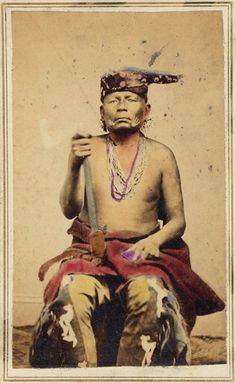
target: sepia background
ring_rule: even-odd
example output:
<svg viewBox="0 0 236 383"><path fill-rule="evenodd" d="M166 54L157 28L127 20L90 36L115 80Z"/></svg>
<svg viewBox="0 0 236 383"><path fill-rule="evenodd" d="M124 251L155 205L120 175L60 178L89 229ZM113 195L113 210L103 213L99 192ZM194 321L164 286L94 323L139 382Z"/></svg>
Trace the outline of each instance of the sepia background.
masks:
<svg viewBox="0 0 236 383"><path fill-rule="evenodd" d="M127 12L23 12L13 12L12 22L13 44L13 108L14 256L14 325L32 325L36 320L42 306L43 291L51 275L57 270L56 266L49 272L45 282L39 282L37 275L40 265L61 252L70 245L71 239L66 233L71 222L63 216L58 202L60 189L66 172L71 136L81 130L95 134L101 134L99 115L99 89L100 75L110 69L131 66L183 74L183 84L150 86L149 99L152 106L152 123L145 134L168 145L175 153L181 175L187 225L184 237L190 248L192 267L219 295L222 299L226 300L225 186L224 117L224 56L222 14L215 11L137 13ZM193 332L201 335L224 336L226 332L225 312L199 318Z"/></svg>

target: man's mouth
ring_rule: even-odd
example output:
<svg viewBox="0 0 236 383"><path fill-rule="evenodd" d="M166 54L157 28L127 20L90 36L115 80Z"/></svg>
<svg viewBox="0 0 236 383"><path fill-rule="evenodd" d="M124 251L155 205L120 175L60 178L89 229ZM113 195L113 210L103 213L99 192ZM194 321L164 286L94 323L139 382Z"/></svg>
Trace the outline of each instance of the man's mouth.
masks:
<svg viewBox="0 0 236 383"><path fill-rule="evenodd" d="M131 121L131 119L127 117L118 117L120 118L116 118L115 121Z"/></svg>

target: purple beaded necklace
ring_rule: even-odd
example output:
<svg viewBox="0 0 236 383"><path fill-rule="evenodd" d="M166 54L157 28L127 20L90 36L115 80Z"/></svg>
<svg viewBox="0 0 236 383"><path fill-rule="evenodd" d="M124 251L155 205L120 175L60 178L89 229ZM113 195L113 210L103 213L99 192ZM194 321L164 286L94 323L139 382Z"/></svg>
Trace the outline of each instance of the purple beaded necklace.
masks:
<svg viewBox="0 0 236 383"><path fill-rule="evenodd" d="M125 197L129 182L132 175L135 164L139 153L140 143L139 141L137 148L136 153L132 162L129 174L124 183L124 187L122 192L121 193L120 197L117 197L115 193L115 186L114 181L115 183L115 176L112 167L111 163L110 154L109 140L107 138L106 143L106 151L111 172L111 195L114 200L118 202L121 202Z"/></svg>

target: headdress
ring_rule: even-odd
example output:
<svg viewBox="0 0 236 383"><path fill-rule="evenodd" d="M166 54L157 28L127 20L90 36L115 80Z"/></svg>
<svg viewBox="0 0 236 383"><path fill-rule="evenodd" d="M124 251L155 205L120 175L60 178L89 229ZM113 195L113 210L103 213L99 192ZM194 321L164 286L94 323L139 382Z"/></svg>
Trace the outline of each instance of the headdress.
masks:
<svg viewBox="0 0 236 383"><path fill-rule="evenodd" d="M178 75L156 71L150 71L131 67L127 67L129 68L124 68L118 71L111 71L104 74L101 79L101 101L103 102L105 96L111 93L118 91L130 91L137 94L147 100L148 85L153 84L166 84L178 82L182 75Z"/></svg>

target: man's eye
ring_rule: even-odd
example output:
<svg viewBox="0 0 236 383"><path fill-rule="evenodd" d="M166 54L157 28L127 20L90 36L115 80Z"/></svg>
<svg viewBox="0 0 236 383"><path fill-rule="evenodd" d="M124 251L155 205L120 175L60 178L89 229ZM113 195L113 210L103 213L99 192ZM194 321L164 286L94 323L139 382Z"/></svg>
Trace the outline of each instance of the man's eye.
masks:
<svg viewBox="0 0 236 383"><path fill-rule="evenodd" d="M108 104L109 102L109 104L114 103L116 103L118 101L114 99L115 100L109 100Z"/></svg>
<svg viewBox="0 0 236 383"><path fill-rule="evenodd" d="M130 98L129 100L128 98L128 101L133 102L137 102L137 99Z"/></svg>

